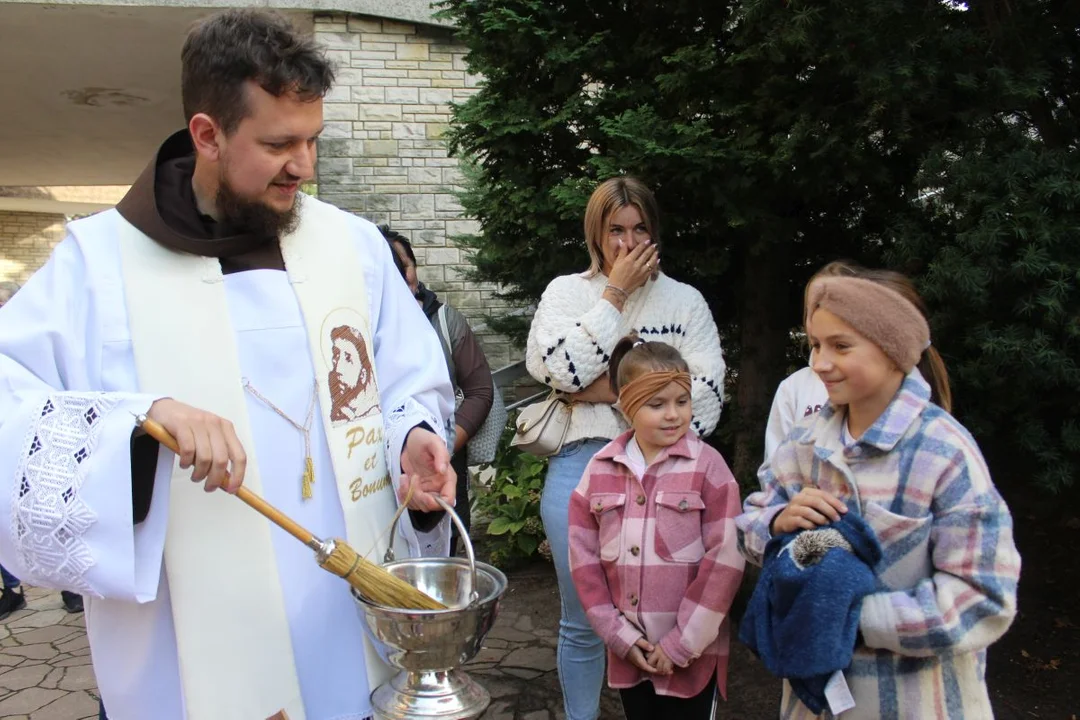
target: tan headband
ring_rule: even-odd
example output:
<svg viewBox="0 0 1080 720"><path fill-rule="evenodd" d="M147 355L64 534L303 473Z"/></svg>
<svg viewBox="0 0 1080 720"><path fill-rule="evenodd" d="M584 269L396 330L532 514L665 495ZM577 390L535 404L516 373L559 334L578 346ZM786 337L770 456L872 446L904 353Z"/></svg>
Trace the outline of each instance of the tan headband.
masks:
<svg viewBox="0 0 1080 720"><path fill-rule="evenodd" d="M834 314L880 348L903 372L908 373L915 366L930 343L930 332L925 318L918 308L895 290L866 279L851 277L826 277L813 281L808 292L810 313L808 319L816 309L824 309Z"/></svg>
<svg viewBox="0 0 1080 720"><path fill-rule="evenodd" d="M681 371L654 371L642 374L622 387L619 394L619 402L625 416L632 422L634 417L640 409L648 400L666 387L669 383L674 382L688 392L691 392L691 379L689 373Z"/></svg>

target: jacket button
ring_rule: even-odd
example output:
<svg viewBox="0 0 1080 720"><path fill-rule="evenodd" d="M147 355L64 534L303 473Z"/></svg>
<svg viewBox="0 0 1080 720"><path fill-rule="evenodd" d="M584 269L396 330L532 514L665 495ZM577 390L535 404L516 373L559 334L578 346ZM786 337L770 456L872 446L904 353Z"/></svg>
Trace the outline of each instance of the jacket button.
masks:
<svg viewBox="0 0 1080 720"><path fill-rule="evenodd" d="M603 511L603 504L599 502L594 506L594 510L598 513Z"/></svg>
<svg viewBox="0 0 1080 720"><path fill-rule="evenodd" d="M638 604L638 599L636 596L632 595L630 597L630 605L636 607Z"/></svg>
<svg viewBox="0 0 1080 720"><path fill-rule="evenodd" d="M645 496L643 495L638 495L636 499L636 503L639 505L644 505L646 501Z"/></svg>
<svg viewBox="0 0 1080 720"><path fill-rule="evenodd" d="M630 552L633 556L637 557L640 553L640 547L635 545L630 548Z"/></svg>
<svg viewBox="0 0 1080 720"><path fill-rule="evenodd" d="M681 511L683 511L687 510L688 506L688 502L684 499L679 502L678 507Z"/></svg>

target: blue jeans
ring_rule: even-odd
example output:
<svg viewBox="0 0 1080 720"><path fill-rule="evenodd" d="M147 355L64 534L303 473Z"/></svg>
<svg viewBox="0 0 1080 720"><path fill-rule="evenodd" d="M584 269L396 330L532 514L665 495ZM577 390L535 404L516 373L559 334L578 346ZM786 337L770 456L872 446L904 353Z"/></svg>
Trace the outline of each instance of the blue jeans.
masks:
<svg viewBox="0 0 1080 720"><path fill-rule="evenodd" d="M570 496L579 483L590 459L607 444L607 440L583 440L566 444L559 454L551 457L541 500L541 515L545 531L550 544L557 576L561 602L561 615L557 651L557 664L567 720L596 720L599 715L599 703L604 681L605 646L590 626L572 581L568 553L568 517Z"/></svg>
<svg viewBox="0 0 1080 720"><path fill-rule="evenodd" d="M7 569L0 565L0 575L2 575L3 588L7 589L10 588L14 588L20 585L21 583L20 579L11 574Z"/></svg>

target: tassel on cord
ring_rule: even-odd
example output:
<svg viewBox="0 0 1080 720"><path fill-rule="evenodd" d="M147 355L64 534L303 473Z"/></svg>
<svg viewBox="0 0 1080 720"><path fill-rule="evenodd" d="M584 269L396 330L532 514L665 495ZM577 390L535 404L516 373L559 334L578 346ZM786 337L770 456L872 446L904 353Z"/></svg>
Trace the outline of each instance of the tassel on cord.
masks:
<svg viewBox="0 0 1080 720"><path fill-rule="evenodd" d="M313 498L313 486L315 479L314 475L313 462L312 458L309 456L305 458L305 468L302 479L302 499L307 500Z"/></svg>

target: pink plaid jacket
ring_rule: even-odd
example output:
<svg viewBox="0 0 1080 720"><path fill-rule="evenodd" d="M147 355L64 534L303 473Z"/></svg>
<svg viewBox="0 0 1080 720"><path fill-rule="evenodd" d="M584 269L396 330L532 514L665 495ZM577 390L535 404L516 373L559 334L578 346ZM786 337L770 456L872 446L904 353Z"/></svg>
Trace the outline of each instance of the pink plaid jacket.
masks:
<svg viewBox="0 0 1080 720"><path fill-rule="evenodd" d="M626 447L631 431L613 440L592 459L569 504L570 562L574 583L590 623L608 647L608 681L612 688L628 688L650 678L659 694L688 698L702 692L714 671L721 694L725 696L730 631L727 613L743 576L744 562L738 551L734 517L740 513L739 489L721 454L689 432L676 444L660 452L639 482L627 464ZM635 642L642 637L660 646L678 667L671 676L653 676L642 672L624 658Z"/></svg>

